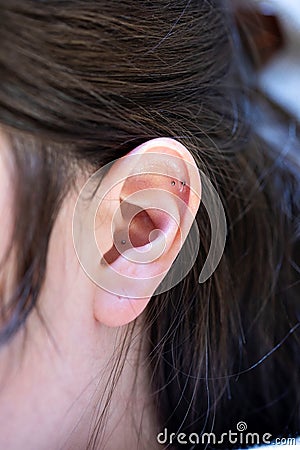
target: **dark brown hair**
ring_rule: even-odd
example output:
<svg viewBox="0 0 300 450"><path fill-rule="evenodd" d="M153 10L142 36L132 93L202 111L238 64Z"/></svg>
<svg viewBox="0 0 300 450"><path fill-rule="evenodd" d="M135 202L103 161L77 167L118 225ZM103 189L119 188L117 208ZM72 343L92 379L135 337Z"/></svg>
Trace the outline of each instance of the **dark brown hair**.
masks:
<svg viewBox="0 0 300 450"><path fill-rule="evenodd" d="M171 432L203 432L213 430L220 434L234 428L239 420L247 422L249 430L276 436L300 433L299 310L298 297L299 267L296 260L299 234L299 178L289 154L283 157L256 136L251 123L252 109L241 80L238 37L225 3L212 0L142 1L69 1L0 0L0 122L10 141L15 161L15 226L13 244L18 253L15 291L2 309L3 326L0 340L7 341L23 326L29 313L38 306L38 298L45 274L48 243L57 212L78 168L85 166L95 169L125 154L139 144L154 137L167 136L180 140L193 153L201 169L212 181L224 204L229 227L225 253L217 270L205 284L198 284L198 278L210 245L210 225L204 206L200 207L197 219L200 232L201 248L197 261L189 275L169 292L153 297L145 314L145 330L154 403L162 428L166 425Z"/></svg>

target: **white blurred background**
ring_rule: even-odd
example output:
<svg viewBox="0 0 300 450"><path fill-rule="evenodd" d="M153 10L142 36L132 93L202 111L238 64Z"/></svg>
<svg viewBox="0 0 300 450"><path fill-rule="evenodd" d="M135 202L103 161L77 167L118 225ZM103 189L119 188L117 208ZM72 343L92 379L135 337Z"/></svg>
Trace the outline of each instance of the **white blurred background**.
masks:
<svg viewBox="0 0 300 450"><path fill-rule="evenodd" d="M261 88L270 98L281 106L281 107L300 121L300 0L255 0L266 10L270 9L276 13L282 27L286 41L284 48L275 56L259 74L259 84Z"/></svg>

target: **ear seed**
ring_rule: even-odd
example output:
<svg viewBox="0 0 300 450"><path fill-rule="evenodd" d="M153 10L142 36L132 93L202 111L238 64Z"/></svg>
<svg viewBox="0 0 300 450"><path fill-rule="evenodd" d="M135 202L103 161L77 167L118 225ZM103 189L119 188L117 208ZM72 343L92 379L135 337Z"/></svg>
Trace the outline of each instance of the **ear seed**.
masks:
<svg viewBox="0 0 300 450"><path fill-rule="evenodd" d="M182 187L186 186L186 181L180 181L180 183ZM176 185L176 183L173 179L173 181L171 181L171 185L174 186Z"/></svg>

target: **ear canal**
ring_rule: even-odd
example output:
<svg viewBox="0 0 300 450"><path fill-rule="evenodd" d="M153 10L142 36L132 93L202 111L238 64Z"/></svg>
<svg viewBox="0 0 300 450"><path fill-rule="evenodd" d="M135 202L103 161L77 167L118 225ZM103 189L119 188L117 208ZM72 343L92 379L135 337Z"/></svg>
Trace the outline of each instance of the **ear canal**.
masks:
<svg viewBox="0 0 300 450"><path fill-rule="evenodd" d="M155 230L155 226L151 218L147 212L138 206L125 201L123 201L120 206L124 220L115 230L113 234L113 244L109 251L104 254L103 258L107 264L111 264L123 253L132 247L136 248L143 247L151 242L150 235Z"/></svg>
<svg viewBox="0 0 300 450"><path fill-rule="evenodd" d="M166 250L165 233L175 237L180 226L180 214L177 200L175 196L167 191L161 191L158 201L156 189L147 189L147 196L141 191L131 194L125 201L121 202L119 209L115 215L113 227L113 244L111 248L103 257L103 263L111 264L122 254L126 255L132 262L149 262L158 258Z"/></svg>

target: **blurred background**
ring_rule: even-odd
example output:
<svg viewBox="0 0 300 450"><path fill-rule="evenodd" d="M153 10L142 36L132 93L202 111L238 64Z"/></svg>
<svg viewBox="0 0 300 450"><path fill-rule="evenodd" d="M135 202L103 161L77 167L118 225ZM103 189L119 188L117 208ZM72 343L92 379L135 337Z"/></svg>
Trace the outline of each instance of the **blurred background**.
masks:
<svg viewBox="0 0 300 450"><path fill-rule="evenodd" d="M300 113L300 0L243 0L245 1L234 2L236 10L236 19L244 48L248 56L248 62L252 76L252 85L257 95L258 105L254 119L259 133L281 151L287 146L300 161L299 131ZM264 114L267 109L268 114Z"/></svg>

